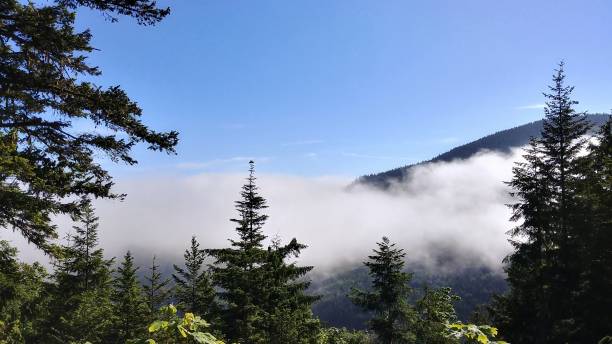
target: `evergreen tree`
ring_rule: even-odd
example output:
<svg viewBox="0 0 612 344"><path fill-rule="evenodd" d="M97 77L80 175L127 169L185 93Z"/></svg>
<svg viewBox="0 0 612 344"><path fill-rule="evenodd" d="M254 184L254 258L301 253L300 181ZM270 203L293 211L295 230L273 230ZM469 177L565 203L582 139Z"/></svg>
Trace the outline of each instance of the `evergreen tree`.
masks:
<svg viewBox="0 0 612 344"><path fill-rule="evenodd" d="M169 287L170 280L162 277L162 275L159 271L159 265L156 264L156 257L153 256L149 274L145 276L146 283L143 285L146 301L152 316L157 313L160 307L166 304L166 303L169 298L172 291Z"/></svg>
<svg viewBox="0 0 612 344"><path fill-rule="evenodd" d="M263 274L266 278L262 308L264 316L263 323L266 329L267 343L312 343L319 334L319 321L312 317L311 304L320 298L317 296L309 295L305 293L311 283L303 277L312 270L313 266L298 266L296 262L286 263L289 259L298 257L301 251L308 246L301 244L294 238L286 245L282 245L279 240L274 240L268 251L267 261L263 266Z"/></svg>
<svg viewBox="0 0 612 344"><path fill-rule="evenodd" d="M229 342L262 343L301 343L314 341L318 333L319 322L313 319L309 306L318 298L304 294L310 283L303 278L313 268L309 266L304 267L286 261L290 258L297 257L306 246L293 239L285 246L275 239L270 247L264 248L263 242L266 238L262 229L268 217L261 212L267 208L265 199L259 195L254 172L254 164L251 160L248 179L241 191L241 200L235 202L239 217L230 221L237 223L238 240L230 240L231 248L207 250L216 261L212 268L214 282L220 289L218 295L225 305L221 310L222 329Z"/></svg>
<svg viewBox="0 0 612 344"><path fill-rule="evenodd" d="M263 241L266 237L262 232L262 228L268 216L260 212L267 207L265 199L258 194L254 172L254 164L251 160L250 165L249 176L241 191L241 200L235 202L238 213L238 218L229 220L237 224L238 240L230 239L231 244L230 248L208 250L209 254L216 260L212 268L214 284L222 290L217 294L226 305L221 312L223 326L222 331L230 342L262 343L266 342L266 334L263 326L264 316L261 301L266 294L266 279L262 269L268 258L268 251L263 248Z"/></svg>
<svg viewBox="0 0 612 344"><path fill-rule="evenodd" d="M387 237L383 237L381 242L377 243L379 250L373 250L375 254L368 257L369 261L363 263L369 268L369 272L372 279L372 291L368 292L355 289L351 291L350 297L355 304L372 313L373 317L369 323L369 327L375 332L378 339L381 343L413 343L415 339L414 327L415 323L415 311L409 303L409 296L413 293L409 283L412 278L411 274L403 272L405 254L402 249L395 248L395 244L390 242Z"/></svg>
<svg viewBox="0 0 612 344"><path fill-rule="evenodd" d="M544 329L550 329L551 310L550 279L550 265L552 249L554 245L554 233L552 224L549 220L553 213L550 205L551 191L546 182L549 166L545 165L539 155L538 141L532 140L524 155L525 162L517 163L513 170L514 176L511 185L514 190L511 195L522 201L513 205L512 221L524 221L509 232L519 240L510 240L515 249L514 253L505 258L507 278L512 290L508 295L496 296L491 309L495 324L514 342L522 343L535 342L540 338L545 336ZM521 240L523 236L529 240Z"/></svg>
<svg viewBox="0 0 612 344"><path fill-rule="evenodd" d="M72 242L70 246L64 247L65 253L65 259L61 261L63 267L68 273L57 277L73 278L75 286L74 291L86 291L103 283L109 278L108 274L111 262L104 260L102 249L96 249L98 242L98 235L97 233L99 217L95 216L94 208L89 204L84 210L81 217L77 218L80 222L82 226L72 226L76 233L69 238Z"/></svg>
<svg viewBox="0 0 612 344"><path fill-rule="evenodd" d="M574 87L564 85L565 75L562 62L553 77L553 85L549 87L551 93L545 93L546 101L544 126L541 139L533 139L525 155L525 162L517 164L513 170L514 177L508 184L513 189L512 194L518 199L511 207L513 211L512 220L523 221L511 231L515 252L506 258L510 292L505 298L496 300L496 317L502 331L514 343L559 343L573 338L580 326L576 296L580 290L581 260L581 244L585 235L585 215L581 207L579 193L585 169L584 162L579 153L586 145L585 136L589 128L583 113L577 113L572 107L578 103L570 98Z"/></svg>
<svg viewBox="0 0 612 344"><path fill-rule="evenodd" d="M578 304L582 321L577 337L582 342L595 342L604 336L612 334L612 315L609 311L612 307L612 243L612 115L605 124L601 127L596 136L596 143L590 144L586 158L587 166L584 188L581 194L583 198L584 209L588 222L586 234L582 236L582 244L581 253L584 264L580 296Z"/></svg>
<svg viewBox="0 0 612 344"><path fill-rule="evenodd" d="M436 289L431 289L426 286L422 298L417 301L416 305L417 319L415 327L416 337L415 343L422 344L452 344L457 343L456 339L449 337L446 330L446 325L457 322L457 316L454 307L454 302L458 301L460 298L452 293L451 289L447 287Z"/></svg>
<svg viewBox="0 0 612 344"><path fill-rule="evenodd" d="M146 333L145 329L148 324L148 318L149 312L144 295L136 274L138 268L134 266L133 258L129 250L117 270L117 275L114 280L114 288L112 300L114 304L115 318L113 333L116 343L124 343L129 339L133 339L141 337Z"/></svg>
<svg viewBox="0 0 612 344"><path fill-rule="evenodd" d="M51 216L58 214L78 216L90 197L117 198L122 196L111 191L112 178L94 159L96 151L116 162L124 162L131 165L137 162L130 154L135 143L144 142L153 150L173 153L178 140L177 132L155 132L141 122L142 109L118 86L103 88L92 83L102 71L88 63L87 56L95 50L90 43L93 34L88 30L77 31L74 25L78 6L83 6L103 12L107 17L116 20L115 14L135 17L142 24L155 24L169 13L168 9L158 8L153 0L76 0L34 1L2 0L0 4L0 16L2 23L0 36L0 135L0 228L17 230L30 242L49 253L56 253L50 241L57 237L56 227L51 223ZM74 127L75 122L84 121L92 125L80 127L102 128L83 131Z"/></svg>
<svg viewBox="0 0 612 344"><path fill-rule="evenodd" d="M47 272L39 263L30 264L20 263L17 259L17 249L11 247L7 241L0 240L0 322L4 330L0 327L0 342L13 343L35 343L40 342L41 329L44 319L48 314Z"/></svg>
<svg viewBox="0 0 612 344"><path fill-rule="evenodd" d="M97 248L98 242L98 236L97 231L99 218L95 216L95 211L89 203L80 217L74 219L82 224L73 226L75 233L68 236L69 244L62 247L62 257L56 261L54 278L59 288L62 289L63 297L77 295L83 292L92 290L102 286L106 287L109 283L111 279L111 268L113 260L105 260L103 249Z"/></svg>
<svg viewBox="0 0 612 344"><path fill-rule="evenodd" d="M191 240L191 247L184 252L185 268L183 269L174 264L175 273L172 275L175 283L175 295L180 307L185 311L197 314L205 318L209 319L215 308L215 292L212 285L208 271L204 269L204 263L206 256L206 252L201 248L194 235Z"/></svg>
<svg viewBox="0 0 612 344"><path fill-rule="evenodd" d="M52 291L51 314L47 323L47 333L49 337L44 341L50 343L64 343L72 341L84 341L99 342L109 334L109 330L113 320L113 313L111 301L112 286L111 267L114 261L104 259L103 249L97 248L97 217L95 217L93 208L89 205L85 210L82 217L75 219L80 221L82 225L74 227L76 233L69 237L69 244L63 247L62 256L56 260L53 277L55 284Z"/></svg>
<svg viewBox="0 0 612 344"><path fill-rule="evenodd" d="M112 343L117 339L113 329L116 323L114 307L111 301L112 295L112 290L109 282L106 286L84 291L77 296L73 296L73 300L68 300L71 307L64 310L59 318L53 321L51 325L51 330L48 336L43 339L42 343Z"/></svg>

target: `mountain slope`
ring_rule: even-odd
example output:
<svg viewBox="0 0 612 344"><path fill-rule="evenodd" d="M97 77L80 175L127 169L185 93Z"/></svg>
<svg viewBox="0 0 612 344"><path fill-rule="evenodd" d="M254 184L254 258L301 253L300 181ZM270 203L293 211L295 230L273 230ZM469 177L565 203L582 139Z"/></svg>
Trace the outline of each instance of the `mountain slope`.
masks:
<svg viewBox="0 0 612 344"><path fill-rule="evenodd" d="M482 150L487 150L503 152L508 152L513 148L519 147L527 144L531 137L539 137L542 130L543 121L539 120L509 129L500 131L463 145L456 147L429 160L422 162L397 168L384 172L363 176L357 179L356 183L368 185L383 189L387 189L393 182L401 181L409 169L418 165L433 162L446 162L458 159L465 159L470 157ZM605 122L609 115L603 114L593 114L587 116L589 121L593 123L596 127L600 126Z"/></svg>

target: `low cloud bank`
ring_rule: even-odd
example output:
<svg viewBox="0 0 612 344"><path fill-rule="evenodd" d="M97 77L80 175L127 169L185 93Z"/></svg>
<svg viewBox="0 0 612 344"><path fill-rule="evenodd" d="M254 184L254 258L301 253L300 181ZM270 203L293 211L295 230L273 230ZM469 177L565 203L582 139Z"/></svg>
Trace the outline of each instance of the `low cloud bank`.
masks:
<svg viewBox="0 0 612 344"><path fill-rule="evenodd" d="M484 152L469 159L445 163L426 164L413 169L405 181L394 185L391 191L385 192L364 186L347 189L350 180L335 178L310 178L279 175L257 175L260 192L268 201L270 218L264 229L267 235L287 241L294 237L309 246L300 257L300 263L316 265L316 272L323 273L348 264L360 264L384 234L406 251L407 259L433 268L481 265L500 271L502 258L511 250L506 233L513 224L508 221L510 213L505 204L510 201L504 181L510 179L513 162L521 158L518 150L508 154ZM122 256L127 249L132 250L143 262L155 254L168 264L181 262L183 253L192 235L196 234L203 247L222 247L229 244L227 239L235 237L234 226L228 219L235 216L234 201L238 199L245 175L223 174L202 174L188 177L154 177L118 180L116 189L129 195L124 202L98 201L96 205L100 223L100 241L108 256ZM9 238L18 245L26 260L44 259L41 254L27 245L15 234L8 234ZM69 231L71 223L60 220L62 233Z"/></svg>

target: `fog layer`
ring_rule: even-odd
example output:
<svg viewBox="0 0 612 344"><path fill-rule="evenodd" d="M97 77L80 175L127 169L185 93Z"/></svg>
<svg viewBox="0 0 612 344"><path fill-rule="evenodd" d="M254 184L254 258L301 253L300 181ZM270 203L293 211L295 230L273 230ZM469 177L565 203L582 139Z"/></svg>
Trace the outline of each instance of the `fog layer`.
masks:
<svg viewBox="0 0 612 344"><path fill-rule="evenodd" d="M509 155L485 152L468 159L445 163L427 164L414 168L404 182L398 183L389 191L385 192L364 186L347 189L351 180L339 178L312 178L265 174L257 175L261 194L267 199L269 207L266 212L270 217L264 229L266 235L287 241L294 237L309 246L300 257L301 263L315 265L320 273L347 264L360 264L383 235L388 236L407 252L407 259L438 268L442 258L447 266L483 265L500 271L501 261L510 249L505 232L513 225L508 220L510 214L505 204L510 201L503 181L511 179L512 163L520 158L520 150ZM228 245L227 238L235 238L234 225L228 220L236 215L233 202L238 198L246 173L242 174L203 174L191 176L162 176L117 180L116 191L129 194L125 201L96 201L97 213L100 218L100 242L108 256L120 256L130 248L142 262L155 254L168 264L181 262L183 253L192 235L196 235L203 247L222 247ZM42 259L41 254L27 245L15 234L8 234L9 239L18 245L26 260ZM70 230L70 222L59 220L62 234Z"/></svg>

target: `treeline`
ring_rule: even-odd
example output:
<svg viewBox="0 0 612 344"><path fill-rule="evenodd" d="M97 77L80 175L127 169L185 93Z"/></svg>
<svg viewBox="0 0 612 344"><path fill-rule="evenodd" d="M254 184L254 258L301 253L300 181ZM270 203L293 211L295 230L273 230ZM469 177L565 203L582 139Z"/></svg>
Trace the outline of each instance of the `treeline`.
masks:
<svg viewBox="0 0 612 344"><path fill-rule="evenodd" d="M295 260L306 246L293 239L286 245L276 238L267 246L263 227L267 218L263 211L267 206L265 199L258 194L252 161L249 175L236 204L237 218L230 220L236 224L236 237L230 240L230 247L219 249L203 249L194 235L184 254L184 263L175 265L171 280L162 275L154 257L141 282L132 255L129 250L119 262L105 258L103 250L98 247L98 220L91 206L86 209L54 260L52 272L47 272L38 262L31 265L19 262L16 257L17 252L4 241L0 241L0 343L136 343L152 338L165 338L166 342L183 339L187 342L225 341L229 343L404 343L419 342L457 343L462 330L449 328L457 319L452 303L458 299L448 288L425 290L423 297L413 305L409 304L411 274L404 272L404 253L385 237L366 263L373 280L372 291L354 290L350 296L354 302L372 313L371 333L326 327L312 314L311 306L319 297L305 292L310 283L305 276L314 267L298 265ZM178 324L189 320L190 326L184 326L185 336L167 337L171 322ZM475 331L488 331L488 327L471 329Z"/></svg>

